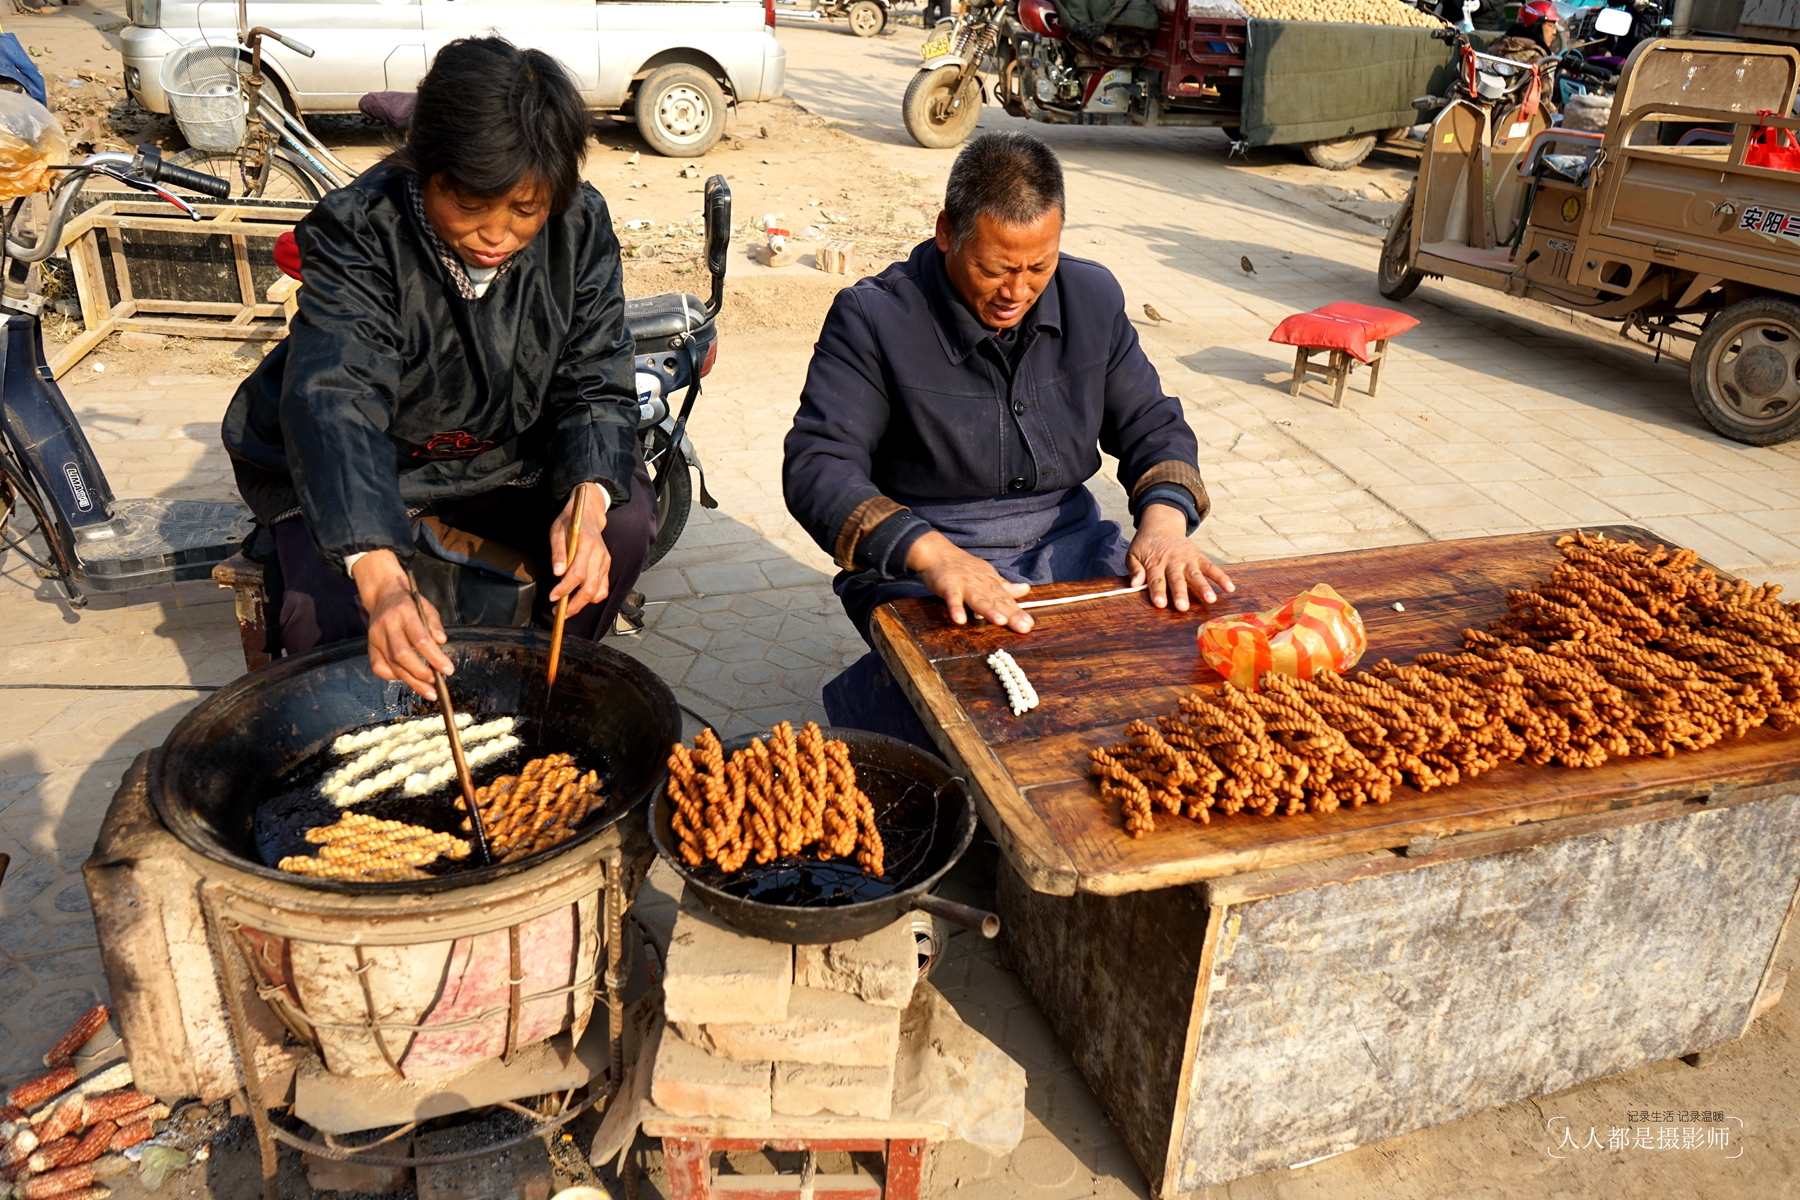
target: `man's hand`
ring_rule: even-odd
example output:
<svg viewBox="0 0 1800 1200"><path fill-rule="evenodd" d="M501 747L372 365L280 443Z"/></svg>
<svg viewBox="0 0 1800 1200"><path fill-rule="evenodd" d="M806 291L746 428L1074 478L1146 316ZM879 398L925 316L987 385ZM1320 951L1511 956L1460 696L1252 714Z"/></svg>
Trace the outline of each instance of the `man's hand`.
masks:
<svg viewBox="0 0 1800 1200"><path fill-rule="evenodd" d="M588 605L605 599L609 591L610 557L602 536L606 525L606 499L599 484L582 483L571 495L563 510L551 527L550 540L552 567L560 581L548 596L552 604L566 595L570 597L568 615L577 614ZM572 562L566 562L569 531L573 519L576 495L582 489L587 489L580 539Z"/></svg>
<svg viewBox="0 0 1800 1200"><path fill-rule="evenodd" d="M369 616L368 653L373 672L382 679L402 682L428 700L437 700L432 673L433 668L449 677L454 666L440 648L448 640L435 608L426 600L424 606L429 623L421 620L410 590L406 573L394 551L384 549L367 553L354 564L353 575L364 607Z"/></svg>
<svg viewBox="0 0 1800 1200"><path fill-rule="evenodd" d="M1131 586L1147 583L1148 596L1157 608L1167 607L1172 596L1175 609L1186 612L1192 592L1209 605L1218 599L1215 589L1229 594L1236 588L1223 569L1210 561L1186 536L1186 517L1173 506L1152 503L1142 510L1138 530L1129 548L1127 560Z"/></svg>
<svg viewBox="0 0 1800 1200"><path fill-rule="evenodd" d="M991 564L962 550L940 533L932 531L919 538L908 551L906 566L918 574L927 587L946 602L952 622L961 625L969 621L965 607L997 626L1006 626L1022 634L1033 628L1033 618L1016 603L1030 591L1030 585L1006 581Z"/></svg>

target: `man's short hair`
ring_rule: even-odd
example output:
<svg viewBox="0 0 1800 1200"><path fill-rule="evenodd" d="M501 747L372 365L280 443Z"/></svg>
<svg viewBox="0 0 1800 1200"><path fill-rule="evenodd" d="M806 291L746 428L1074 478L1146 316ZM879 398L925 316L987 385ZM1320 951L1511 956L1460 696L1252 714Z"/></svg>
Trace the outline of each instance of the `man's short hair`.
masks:
<svg viewBox="0 0 1800 1200"><path fill-rule="evenodd" d="M1002 224L1017 226L1033 224L1052 209L1066 215L1064 176L1059 159L1043 141L1022 131L984 132L965 145L953 163L947 184L945 206L950 225L952 250L958 249L975 233L978 217L985 215Z"/></svg>

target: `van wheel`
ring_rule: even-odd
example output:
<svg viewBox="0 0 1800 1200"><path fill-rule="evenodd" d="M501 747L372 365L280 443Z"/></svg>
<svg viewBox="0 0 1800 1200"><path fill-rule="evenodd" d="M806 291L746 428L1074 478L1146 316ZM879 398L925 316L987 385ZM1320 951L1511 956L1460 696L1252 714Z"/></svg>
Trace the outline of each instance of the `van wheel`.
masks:
<svg viewBox="0 0 1800 1200"><path fill-rule="evenodd" d="M1331 171L1341 171L1354 167L1366 159L1376 145L1376 134L1363 134L1333 141L1320 141L1305 143L1302 147L1305 156L1314 165Z"/></svg>
<svg viewBox="0 0 1800 1200"><path fill-rule="evenodd" d="M983 96L979 76L972 71L958 92L956 84L963 68L952 63L933 69L920 69L908 85L903 98L903 120L908 133L922 146L936 149L951 148L965 141L978 123Z"/></svg>
<svg viewBox="0 0 1800 1200"><path fill-rule="evenodd" d="M1771 445L1792 438L1800 429L1800 304L1772 297L1757 297L1735 304L1714 316L1696 345L1690 364L1690 385L1698 410L1710 425L1724 436L1753 445Z"/></svg>
<svg viewBox="0 0 1800 1200"><path fill-rule="evenodd" d="M851 29L857 36L866 38L878 35L886 25L886 10L872 0L858 0L848 8L848 22Z"/></svg>
<svg viewBox="0 0 1800 1200"><path fill-rule="evenodd" d="M687 64L671 64L655 70L638 89L633 107L639 131L655 152L668 157L700 156L710 150L722 136L727 102L719 84L703 70Z"/></svg>
<svg viewBox="0 0 1800 1200"><path fill-rule="evenodd" d="M1424 278L1423 274L1411 267L1409 257L1415 198L1410 190L1391 223L1378 262L1378 289L1386 299L1398 301L1410 296Z"/></svg>

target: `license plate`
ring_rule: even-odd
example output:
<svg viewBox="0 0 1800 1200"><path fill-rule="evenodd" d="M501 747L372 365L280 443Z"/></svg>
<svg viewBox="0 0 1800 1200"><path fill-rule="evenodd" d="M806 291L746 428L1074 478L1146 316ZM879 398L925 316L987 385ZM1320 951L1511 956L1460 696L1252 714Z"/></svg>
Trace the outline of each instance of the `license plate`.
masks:
<svg viewBox="0 0 1800 1200"><path fill-rule="evenodd" d="M922 60L927 60L950 53L951 45L951 36L946 33L934 37L926 41L920 48L920 56Z"/></svg>

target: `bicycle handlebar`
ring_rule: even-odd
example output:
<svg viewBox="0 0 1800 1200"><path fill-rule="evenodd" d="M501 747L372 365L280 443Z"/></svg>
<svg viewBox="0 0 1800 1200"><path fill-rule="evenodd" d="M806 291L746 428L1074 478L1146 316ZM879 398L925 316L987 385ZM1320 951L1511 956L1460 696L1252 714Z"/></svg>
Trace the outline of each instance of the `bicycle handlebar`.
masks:
<svg viewBox="0 0 1800 1200"><path fill-rule="evenodd" d="M154 162L145 162L144 171L147 178L154 182L164 183L221 199L229 196L230 186L227 180L158 159Z"/></svg>

